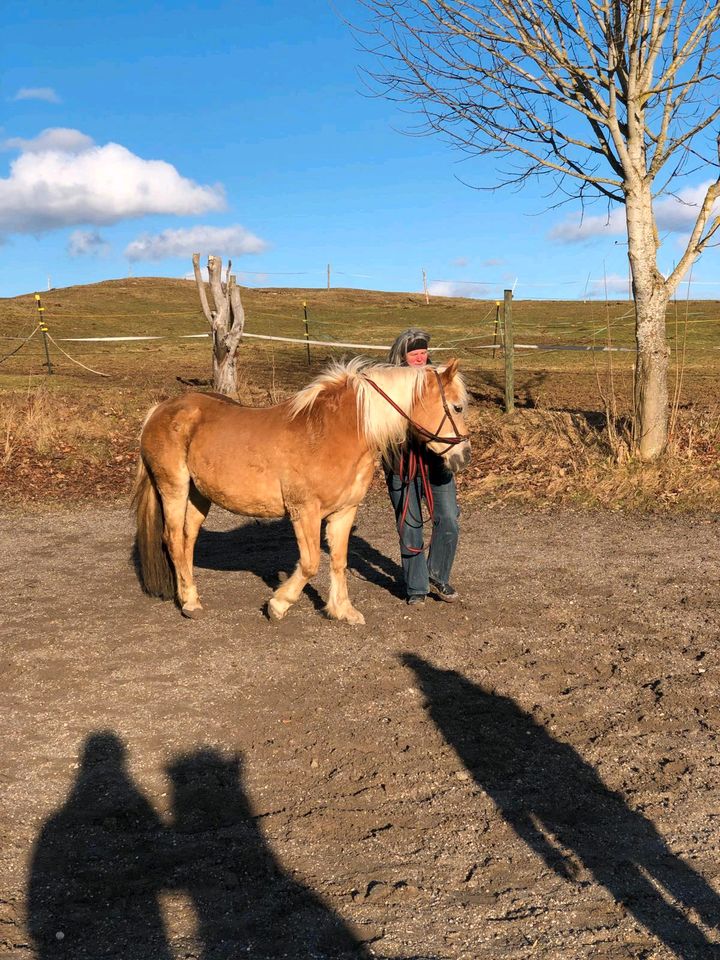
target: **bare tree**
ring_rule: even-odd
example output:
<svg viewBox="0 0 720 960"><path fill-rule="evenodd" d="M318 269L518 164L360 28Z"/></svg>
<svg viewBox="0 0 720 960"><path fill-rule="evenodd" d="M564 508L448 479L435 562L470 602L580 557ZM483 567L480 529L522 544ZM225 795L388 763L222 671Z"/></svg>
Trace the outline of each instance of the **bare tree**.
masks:
<svg viewBox="0 0 720 960"><path fill-rule="evenodd" d="M442 133L470 155L493 154L508 161L496 185L520 184L541 174L553 178L557 200L603 198L609 208L623 204L636 310L637 359L635 385L637 447L642 460L654 460L666 445L668 416L666 308L679 283L720 226L715 200L720 196L718 118L718 35L720 8L716 0L477 0L468 3L439 0L360 0L373 14L367 47L381 60L373 76L387 96L409 103L423 114L425 131ZM658 267L657 199L662 196L675 197L689 219L687 243L671 273L665 277ZM698 170L704 182L692 202L676 194Z"/></svg>
<svg viewBox="0 0 720 960"><path fill-rule="evenodd" d="M239 290L236 283L236 277L230 273L232 262L228 261L225 284L222 280L222 258L210 255L208 259L208 269L209 285L215 309L210 308L205 283L202 277L199 262L200 254L194 253L192 259L194 272L202 308L211 328L213 341L213 386L216 391L232 397L237 396L237 351L243 333L245 317Z"/></svg>

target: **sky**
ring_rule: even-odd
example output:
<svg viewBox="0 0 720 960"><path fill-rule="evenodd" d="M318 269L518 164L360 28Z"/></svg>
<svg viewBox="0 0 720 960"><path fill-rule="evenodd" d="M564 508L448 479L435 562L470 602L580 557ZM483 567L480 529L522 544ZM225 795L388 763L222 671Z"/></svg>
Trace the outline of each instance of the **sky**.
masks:
<svg viewBox="0 0 720 960"><path fill-rule="evenodd" d="M326 287L331 286L414 292L423 291L423 270L430 294L500 298L507 287L519 298L578 299L628 296L628 265L621 210L610 216L598 205L580 223L578 206L549 209L543 186L529 183L520 190L488 190L497 180L493 158L467 159L438 138L407 135L415 122L399 105L369 92L362 70L373 65L343 18L362 25L364 10L356 0L276 0L209 3L49 0L37 5L5 0L0 53L0 297L130 276L184 277L191 273L192 252L230 257L239 283L252 286ZM720 298L720 253L710 249L693 269L692 296ZM673 204L665 212L661 268L668 272L679 257L685 222ZM686 187L688 198L701 186L702 178Z"/></svg>

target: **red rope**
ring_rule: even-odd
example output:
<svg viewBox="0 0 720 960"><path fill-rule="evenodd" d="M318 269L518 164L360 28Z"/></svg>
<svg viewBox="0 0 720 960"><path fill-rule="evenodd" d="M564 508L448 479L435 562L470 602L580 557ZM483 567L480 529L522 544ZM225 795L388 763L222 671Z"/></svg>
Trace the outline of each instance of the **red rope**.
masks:
<svg viewBox="0 0 720 960"><path fill-rule="evenodd" d="M411 447L408 452L406 469L404 452L400 457L399 466L399 476L402 484L405 488L401 512L397 524L398 532L402 549L414 554L420 554L430 547L432 540L432 534L427 549L424 545L418 548L407 545L403 540L403 531L406 525L410 502L410 496L411 488L419 474L422 491L425 497L429 515L428 522L434 523L434 499L425 458ZM421 528L424 524L422 517L422 496L418 496L418 503L420 514L419 520Z"/></svg>

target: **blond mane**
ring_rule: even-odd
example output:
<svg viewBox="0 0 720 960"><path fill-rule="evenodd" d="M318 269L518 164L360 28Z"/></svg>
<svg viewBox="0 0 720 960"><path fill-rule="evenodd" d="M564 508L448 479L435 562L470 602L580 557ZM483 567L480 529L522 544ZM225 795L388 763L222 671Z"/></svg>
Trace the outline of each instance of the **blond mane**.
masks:
<svg viewBox="0 0 720 960"><path fill-rule="evenodd" d="M406 439L409 422L389 404L368 382L368 376L409 416L413 406L423 395L426 383L425 368L415 368L376 363L360 358L355 358L345 362L334 362L320 375L290 400L290 413L293 418L304 412L309 412L324 393L335 387L346 387L355 390L359 425L369 445L376 448L383 454Z"/></svg>

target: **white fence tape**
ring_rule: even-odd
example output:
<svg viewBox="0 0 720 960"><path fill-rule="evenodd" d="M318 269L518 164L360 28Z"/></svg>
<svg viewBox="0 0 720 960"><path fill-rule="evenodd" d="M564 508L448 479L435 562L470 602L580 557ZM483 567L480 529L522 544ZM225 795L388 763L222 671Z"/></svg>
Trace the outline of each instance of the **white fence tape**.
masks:
<svg viewBox="0 0 720 960"><path fill-rule="evenodd" d="M391 345L366 344L284 337L243 333L243 338L247 338L294 343L302 345L321 346L370 350L389 351ZM515 343L513 348L521 350L575 351L598 352L636 352L634 347L615 347L584 345L548 345ZM210 333L188 335L173 337L148 335L142 336L56 338L65 342L110 342L208 338ZM502 350L501 344L484 344L460 349L481 350ZM458 351L458 347L431 348L431 352L449 352Z"/></svg>
<svg viewBox="0 0 720 960"><path fill-rule="evenodd" d="M276 336L243 333L243 338L247 338L294 343L305 345L319 345L340 348L351 348L388 351L391 345L365 344L331 341L323 341L301 338L292 338ZM210 333L189 335L180 335L176 337L154 336L94 337L57 338L66 342L112 342L150 340L177 339L208 338ZM449 351L453 348L436 348L437 350Z"/></svg>

